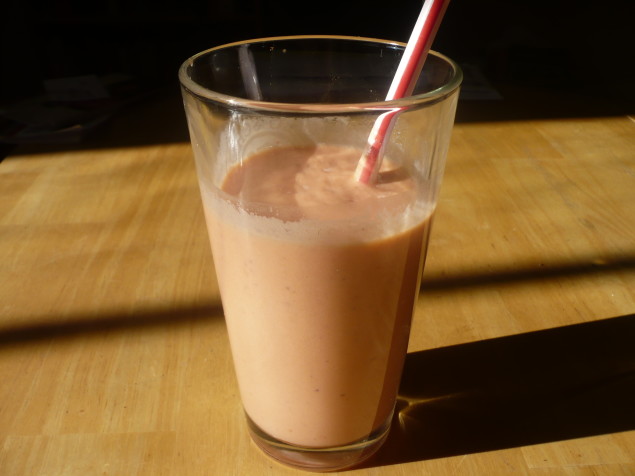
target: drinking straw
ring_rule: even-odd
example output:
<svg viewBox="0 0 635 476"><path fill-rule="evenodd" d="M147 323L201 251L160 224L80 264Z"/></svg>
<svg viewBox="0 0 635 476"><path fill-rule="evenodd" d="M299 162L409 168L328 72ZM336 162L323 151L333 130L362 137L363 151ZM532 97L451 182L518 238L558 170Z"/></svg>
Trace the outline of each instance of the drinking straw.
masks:
<svg viewBox="0 0 635 476"><path fill-rule="evenodd" d="M386 97L387 101L401 98L411 95L442 19L450 0L427 0L423 6L410 37ZM394 109L380 115L376 120L369 136L368 143L355 172L355 176L358 181L367 184L375 183L381 165L387 138L391 132L400 109Z"/></svg>

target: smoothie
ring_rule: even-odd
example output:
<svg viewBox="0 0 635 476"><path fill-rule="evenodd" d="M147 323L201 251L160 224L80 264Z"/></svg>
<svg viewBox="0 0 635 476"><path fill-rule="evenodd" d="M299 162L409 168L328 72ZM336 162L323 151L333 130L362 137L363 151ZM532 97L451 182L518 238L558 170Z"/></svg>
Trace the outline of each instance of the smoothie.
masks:
<svg viewBox="0 0 635 476"><path fill-rule="evenodd" d="M347 147L321 144L313 146L269 148L241 161L230 170L219 188L203 183L201 189L241 397L248 417L264 432L280 441L311 448L345 445L367 437L390 421L407 346L411 320L433 207L417 202L417 184L405 171L385 160L376 185L368 186L354 181L354 173L361 151Z"/></svg>

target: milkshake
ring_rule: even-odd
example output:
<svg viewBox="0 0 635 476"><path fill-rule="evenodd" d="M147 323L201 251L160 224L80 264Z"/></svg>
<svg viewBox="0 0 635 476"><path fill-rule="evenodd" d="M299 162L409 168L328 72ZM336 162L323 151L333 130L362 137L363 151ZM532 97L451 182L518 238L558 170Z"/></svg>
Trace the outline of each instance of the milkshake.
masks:
<svg viewBox="0 0 635 476"><path fill-rule="evenodd" d="M432 219L443 174L461 79L460 69L445 56L430 51L411 97L387 101L387 92L404 53L404 44L358 37L300 36L257 39L219 46L197 54L184 62L179 72L191 141L242 403L252 439L267 454L288 465L316 471L332 471L357 465L378 450L388 433L408 344L409 331ZM375 182L358 183L355 172L377 118L389 112L394 119L382 149L384 159Z"/></svg>
<svg viewBox="0 0 635 476"><path fill-rule="evenodd" d="M202 191L227 326L243 404L250 421L261 431L278 441L307 448L324 448L356 444L377 431L386 430L392 413L408 340L410 324L430 222L431 207L417 202L417 185L406 172L385 160L377 183L370 186L354 181L354 171L362 151L349 147L319 144L308 147L270 148L244 160L229 171L218 192L211 187Z"/></svg>

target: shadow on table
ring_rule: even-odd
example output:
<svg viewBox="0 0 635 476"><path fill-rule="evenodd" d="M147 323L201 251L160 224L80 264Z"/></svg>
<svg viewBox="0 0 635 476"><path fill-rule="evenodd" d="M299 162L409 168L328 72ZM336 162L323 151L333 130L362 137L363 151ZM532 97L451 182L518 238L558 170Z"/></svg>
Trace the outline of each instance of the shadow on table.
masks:
<svg viewBox="0 0 635 476"><path fill-rule="evenodd" d="M467 454L624 431L635 429L635 314L598 321L412 353L407 356L393 427L385 445L365 466L379 466Z"/></svg>
<svg viewBox="0 0 635 476"><path fill-rule="evenodd" d="M591 275L611 272L630 271L635 270L635 254L621 254L619 255L602 257L591 255L580 255L574 260L566 260L556 261L550 259L548 264L541 263L537 266L533 263L524 266L516 265L509 269L495 268L481 269L460 273L432 275L428 273L424 273L420 288L423 293L455 292L459 289L485 287L494 285L499 287L516 285L522 283L560 278L578 278Z"/></svg>
<svg viewBox="0 0 635 476"><path fill-rule="evenodd" d="M5 349L16 346L24 347L29 344L35 344L52 340L58 341L71 339L80 337L84 340L91 337L99 337L109 333L144 331L161 328L183 326L207 322L213 319L222 318L223 312L220 302L211 301L207 302L170 307L145 308L139 310L69 316L46 316L46 321L36 318L31 322L10 328L0 329L0 353Z"/></svg>

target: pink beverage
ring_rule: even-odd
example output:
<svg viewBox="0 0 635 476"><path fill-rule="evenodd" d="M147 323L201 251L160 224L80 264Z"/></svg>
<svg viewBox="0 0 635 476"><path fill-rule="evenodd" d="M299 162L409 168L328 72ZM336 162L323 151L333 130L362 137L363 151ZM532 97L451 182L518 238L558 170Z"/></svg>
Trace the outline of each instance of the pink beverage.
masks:
<svg viewBox="0 0 635 476"><path fill-rule="evenodd" d="M197 54L184 63L179 73L202 197L240 393L252 439L266 453L288 465L319 471L337 470L361 463L380 447L389 430L408 343L409 330L433 213L443 172L461 77L460 70L448 59L431 51L413 96L396 101L382 101L403 51L402 45L375 40L341 37L291 37L248 41L222 46ZM370 184L358 182L355 173L377 117L386 112L396 113L377 180Z"/></svg>
<svg viewBox="0 0 635 476"><path fill-rule="evenodd" d="M258 428L275 439L303 447L316 448L348 445L362 440L376 431L384 431L391 416L406 350L414 301L417 291L431 209L416 204L416 184L387 162L379 183L371 187L354 181L354 172L361 150L321 144L315 147L273 148L256 155L230 170L222 186L225 195L204 190L204 201L221 293L241 395L247 415Z"/></svg>

